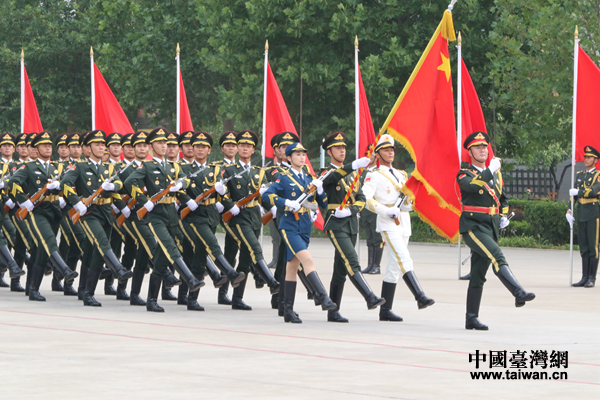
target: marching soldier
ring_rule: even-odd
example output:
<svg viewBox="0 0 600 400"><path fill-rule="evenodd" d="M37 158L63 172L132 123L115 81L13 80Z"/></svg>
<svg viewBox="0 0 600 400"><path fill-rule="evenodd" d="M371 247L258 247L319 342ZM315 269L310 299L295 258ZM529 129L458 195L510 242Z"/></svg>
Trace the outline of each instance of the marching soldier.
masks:
<svg viewBox="0 0 600 400"><path fill-rule="evenodd" d="M55 145L56 147L57 152L59 156L59 162L65 162L69 161L70 155L69 146L68 148L67 141L69 134L67 133L63 133L57 137Z"/></svg>
<svg viewBox="0 0 600 400"><path fill-rule="evenodd" d="M262 224L259 206L259 202L255 199L241 208L236 205L239 201L261 189L265 174L261 167L251 165L251 158L259 139L255 133L249 130L243 130L237 134L236 139L238 146L239 162L234 165L225 168L222 178L226 179L246 170L244 174L229 181L226 187L220 182L215 183L216 191L222 196L228 191L230 196L224 200L225 211L231 211L233 218L225 226L227 230L236 241L240 249L240 259L237 271L246 273L246 277L234 291L232 309L249 310L253 309L242 300L247 280L247 276L252 266L269 287L272 295L279 292L280 284L275 280L263 258L262 250L258 240Z"/></svg>
<svg viewBox="0 0 600 400"><path fill-rule="evenodd" d="M21 134L17 136L15 140L16 152L17 152L19 157L17 161L23 163L21 162L25 162L29 160L29 155L27 143L28 134L26 133L21 133Z"/></svg>
<svg viewBox="0 0 600 400"><path fill-rule="evenodd" d="M465 242L471 249L471 274L467 296L466 329L487 330L489 328L478 320L478 316L485 276L491 262L493 271L504 285L515 297L515 307L521 307L535 298L535 294L524 290L512 273L499 245L498 247L499 230L508 226L509 221L505 215L508 211L508 202L504 194L502 176L500 171L501 163L499 159L493 158L486 169L485 163L488 157L489 135L484 132L474 132L467 137L463 145L469 152L471 159L471 166L458 172L457 179L461 192L463 208L460 219L460 232Z"/></svg>
<svg viewBox="0 0 600 400"><path fill-rule="evenodd" d="M380 274L380 265L384 249L384 242L381 234L377 230L377 215L365 207L360 213L360 217L359 221L366 234L366 239L368 250L368 266L361 272L364 274ZM377 158L373 158L371 163L361 177L361 185L363 185L368 173L377 168Z"/></svg>
<svg viewBox="0 0 600 400"><path fill-rule="evenodd" d="M157 300L162 279L169 264L174 266L188 286L190 291L195 292L205 283L196 279L192 274L183 260L174 238L182 239L175 206L176 198L182 195L180 191L189 185L189 180L178 181L182 172L178 164L166 161L167 145L166 130L162 128L156 128L148 134L145 142L151 146L154 156L153 160L146 161L127 178L124 183L126 191L140 206L145 208L147 212L148 226L155 237L158 245L153 255L154 268L150 278L147 305L147 311L156 312L164 312L163 308L158 305ZM160 199L151 201L152 197L168 189L169 193ZM147 193L143 194L142 187L146 187Z"/></svg>
<svg viewBox="0 0 600 400"><path fill-rule="evenodd" d="M386 240L387 256L388 263L382 285L382 296L387 302L380 308L379 321L403 321L401 317L392 312L392 308L396 286L400 275L415 298L419 309L423 309L434 304L434 300L426 296L413 270L413 263L407 247L411 232L411 225L409 212L413 207L407 204L399 204L402 193L401 189L408 177L405 172L391 167L395 156L394 145L394 140L388 135L383 135L375 147L375 153L380 163L380 167L368 172L363 189L367 202L367 208L377 215L377 231L383 234ZM397 218L399 225L395 224Z"/></svg>
<svg viewBox="0 0 600 400"><path fill-rule="evenodd" d="M324 189L328 199L327 210L323 210L325 224L324 228L335 248L334 267L330 289L330 297L337 305L336 309L328 311L328 322L349 322L339 312L346 275L349 275L351 281L356 288L366 301L368 309L374 309L383 304L385 300L375 295L362 275L358 257L355 248L358 232L358 221L357 214L365 207L365 197L359 185L355 186L345 207L340 210L341 205L356 175L354 171L368 166L370 162L369 158L364 157L348 164L342 165L346 155L346 135L342 132L335 132L323 141L322 146L327 152L331 159L331 166L325 169L322 174L331 169L335 170L324 181Z"/></svg>
<svg viewBox="0 0 600 400"><path fill-rule="evenodd" d="M45 301L45 297L40 294L39 288L43 278L46 265L49 259L53 266L63 274L66 283L72 280L79 275L66 265L59 253L56 237L61 217L58 198L60 182L56 181L49 183L50 179L57 177L63 172L63 164L49 161L52 154L52 141L50 132L41 132L32 138L31 147L36 149L37 159L23 164L12 176L7 184L11 198L23 209L28 213L26 221L40 248L36 253L29 292L29 300L36 301ZM35 206L29 198L34 195L46 185L49 193Z"/></svg>
<svg viewBox="0 0 600 400"><path fill-rule="evenodd" d="M591 146L585 146L584 151L584 162L585 170L577 172L575 182L575 188L569 189L569 195L575 197L574 201L577 203L577 213L575 218L569 209L567 213L567 219L571 227L575 219L577 222L579 247L582 260L582 277L580 281L572 284L575 287L583 287L590 288L595 286L595 283L599 260L598 253L600 217L600 207L598 203L598 197L600 194L600 172L596 168L600 152Z"/></svg>
<svg viewBox="0 0 600 400"><path fill-rule="evenodd" d="M70 155L69 149L67 144L68 134L65 133L58 136L55 142L55 146L59 155L59 159L57 161L63 164L63 168L67 168L70 163L69 159ZM59 246L59 251L68 266L66 256L69 246L69 241L66 237L66 233L63 229L61 220L61 238ZM63 292L64 294L64 288L61 283L62 277L58 271L54 271L51 286L52 291ZM63 198L59 197L59 207L64 210L65 202Z"/></svg>
<svg viewBox="0 0 600 400"><path fill-rule="evenodd" d="M166 157L167 161L171 162L175 162L179 161L179 154L180 150L179 143L179 135L175 132L171 132L166 134L167 144L167 150Z"/></svg>
<svg viewBox="0 0 600 400"><path fill-rule="evenodd" d="M112 164L117 164L121 167L126 166L121 164L121 160L122 148L121 143L122 135L116 131L106 136L106 145L105 154L108 153L108 159L103 161ZM125 240L125 236L117 227L113 226L110 238L110 245L117 258L122 262L127 261L127 265L123 264L123 268L131 271L133 260L130 256L123 260L121 259L122 251L122 246ZM114 274L108 274L104 280L104 295L117 295L117 300L130 300L126 292L127 280L123 279L118 281L119 291L115 290L113 285L114 281ZM113 202L112 207L115 214L120 212Z"/></svg>

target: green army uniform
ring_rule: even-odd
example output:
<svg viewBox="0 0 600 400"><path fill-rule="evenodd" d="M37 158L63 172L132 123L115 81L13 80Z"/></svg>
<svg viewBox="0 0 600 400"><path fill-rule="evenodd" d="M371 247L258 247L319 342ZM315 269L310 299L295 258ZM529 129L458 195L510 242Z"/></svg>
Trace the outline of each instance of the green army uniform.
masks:
<svg viewBox="0 0 600 400"><path fill-rule="evenodd" d="M59 189L50 190L46 196L35 207L28 198L33 196L47 184L48 180L59 176L63 171L63 164L56 162L48 161L43 163L38 160L25 162L10 178L8 184L9 195L13 201L29 211L26 220L30 230L30 234L34 236L39 248L35 257L29 291L29 299L33 301L45 301L44 297L39 293L39 288L43 278L46 264L50 261L54 267L62 273L67 283L79 275L67 266L59 253L56 238L61 217L58 198ZM40 132L32 139L31 144L34 148L40 144L52 144L51 134L47 132Z"/></svg>
<svg viewBox="0 0 600 400"><path fill-rule="evenodd" d="M516 307L522 307L526 302L534 299L536 295L525 291L517 281L509 267L501 249L498 244L501 216L506 226L509 222L504 215L509 211L507 198L503 189L503 181L498 162L497 166L480 170L472 165L459 171L457 179L460 188L463 207L459 224L459 229L462 237L471 250L471 269L467 300L466 329L487 330L487 327L479 322L478 315L486 272L491 262L494 272L507 289L514 295ZM483 132L475 132L468 136L463 145L465 149L479 145L489 145L489 136Z"/></svg>
<svg viewBox="0 0 600 400"><path fill-rule="evenodd" d="M184 193L180 190L171 192L154 204L146 205L153 196L161 192L169 186L171 182L178 180L181 176L181 170L178 164L155 158L150 161L146 161L129 176L124 182L126 192L141 206L151 207L146 217L149 229L154 235L158 245L153 254L154 267L151 276L147 304L147 311L160 312L165 311L157 303L157 299L161 281L169 265L173 265L193 293L205 284L194 277L183 260L175 239L181 241L182 235L175 207L175 200ZM148 145L158 141L166 141L165 128L157 128L150 132L145 140ZM185 189L189 184L189 180L184 180L177 184L181 189ZM141 190L146 187L146 194Z"/></svg>
<svg viewBox="0 0 600 400"><path fill-rule="evenodd" d="M599 260L598 253L600 225L600 206L598 202L598 198L600 194L600 172L595 167L588 171L587 170L577 171L575 178L575 188L577 192L574 200L577 204L575 218L577 222L578 241L580 252L582 259L582 279L578 282L573 284L574 287L594 287L595 283ZM591 146L585 146L584 151L584 156L598 158L600 154L596 149Z"/></svg>
<svg viewBox="0 0 600 400"><path fill-rule="evenodd" d="M333 171L323 182L323 188L328 198L328 209L322 211L325 222L324 231L326 231L335 249L334 264L329 297L338 305L337 310L328 310L328 322L349 322L339 312L346 276L348 275L352 283L367 302L368 309L373 309L385 302L385 300L375 295L362 275L359 259L355 249L356 242L358 238L359 227L357 214L365 207L366 199L361 189L360 182L353 188L345 207L350 211L351 215L344 218L335 217L336 210L340 207L354 180L357 173L353 168L353 162L338 168L333 164L321 171L322 175L333 169ZM342 132L335 132L324 140L322 146L325 151L336 146L346 146L346 135Z"/></svg>
<svg viewBox="0 0 600 400"><path fill-rule="evenodd" d="M269 287L272 294L279 292L279 284L272 275L263 257L262 250L258 241L262 225L260 209L259 205L261 201L259 196L243 208L225 224L226 229L237 242L240 250L240 259L237 271L246 273L246 277L234 291L231 308L236 309L250 310L252 308L246 304L242 300L246 285L248 272L254 267L256 271ZM265 172L261 167L250 165L248 170L240 176L232 179L227 183L228 196L224 199L223 204L225 211L231 210L241 200L259 190L261 186L265 181ZM252 144L255 148L259 141L258 137L253 131L245 130L237 134L236 139L238 144ZM245 171L245 167L240 161L234 165L226 167L223 174L223 180Z"/></svg>
<svg viewBox="0 0 600 400"><path fill-rule="evenodd" d="M113 217L112 203L118 204L122 209L125 205L117 193L122 187L122 182L117 179L112 180L112 189L104 188L105 184L111 185L107 180L114 177L115 171L115 164L99 162L90 161L78 163L73 170L69 171L61 181L61 190L67 202L77 210L81 207L87 208L82 204L102 186L105 190L93 200L78 222L86 233L87 239L83 245L82 271L87 267L87 272L83 302L87 306L102 306L94 299L95 290L104 263L121 281L132 277L132 273L124 268L111 248L110 239L112 228ZM95 142L105 143L106 135L101 129L88 133L83 144L88 146Z"/></svg>

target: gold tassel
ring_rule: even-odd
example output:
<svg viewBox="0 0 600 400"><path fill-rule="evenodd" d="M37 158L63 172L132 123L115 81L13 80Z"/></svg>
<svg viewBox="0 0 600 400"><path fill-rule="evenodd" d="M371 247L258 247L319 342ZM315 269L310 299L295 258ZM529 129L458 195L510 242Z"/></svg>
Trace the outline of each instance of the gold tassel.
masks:
<svg viewBox="0 0 600 400"><path fill-rule="evenodd" d="M441 33L443 37L449 41L456 41L456 36L451 12L446 10L444 13L441 25Z"/></svg>

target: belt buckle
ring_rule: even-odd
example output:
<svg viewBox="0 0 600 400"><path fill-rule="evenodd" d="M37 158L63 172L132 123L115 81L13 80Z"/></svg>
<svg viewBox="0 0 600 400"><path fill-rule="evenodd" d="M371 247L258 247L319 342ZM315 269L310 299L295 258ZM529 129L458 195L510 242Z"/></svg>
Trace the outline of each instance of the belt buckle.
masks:
<svg viewBox="0 0 600 400"><path fill-rule="evenodd" d="M498 210L497 207L493 206L495 207L490 207L489 215L490 214L492 216L497 214L498 213L497 210Z"/></svg>

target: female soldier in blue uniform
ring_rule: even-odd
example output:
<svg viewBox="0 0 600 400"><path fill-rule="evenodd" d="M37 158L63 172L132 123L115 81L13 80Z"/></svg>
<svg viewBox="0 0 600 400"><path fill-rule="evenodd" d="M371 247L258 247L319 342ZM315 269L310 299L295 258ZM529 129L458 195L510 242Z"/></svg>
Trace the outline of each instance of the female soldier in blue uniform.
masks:
<svg viewBox="0 0 600 400"><path fill-rule="evenodd" d="M301 323L302 321L293 310L293 306L296 288L296 279L298 268L301 262L306 273L307 278L315 290L315 296L319 298L323 310L331 310L337 307L328 296L315 269L314 263L311 255L307 250L310 239L310 233L312 225L309 207L313 208L314 201L306 200L301 204L296 200L313 185L317 188L316 199L322 208L327 208L327 198L322 187L322 182L303 172L302 167L305 163L306 155L306 149L299 143L294 143L286 148L285 153L291 166L290 170L281 173L276 181L262 196L263 203L268 203L284 211L279 224L281 235L286 244L285 260L287 260L284 293L284 322ZM299 214L299 220L296 222L295 213Z"/></svg>

